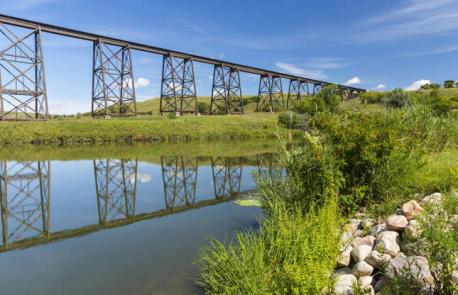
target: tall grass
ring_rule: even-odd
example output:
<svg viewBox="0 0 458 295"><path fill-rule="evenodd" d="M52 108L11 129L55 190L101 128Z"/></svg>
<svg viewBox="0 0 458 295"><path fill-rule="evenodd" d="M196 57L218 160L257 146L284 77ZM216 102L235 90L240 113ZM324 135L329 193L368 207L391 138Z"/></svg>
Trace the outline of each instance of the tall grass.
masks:
<svg viewBox="0 0 458 295"><path fill-rule="evenodd" d="M305 139L306 145L303 149L296 148L293 152L283 149L280 157L288 171L288 177L284 179L272 179L260 182L259 194L266 214L258 233L248 230L237 235L234 241L227 245L216 240L212 241L211 246L203 250L199 261L201 273L201 279L207 294L317 294L330 291L333 283L331 276L339 250L339 241L341 233L342 223L336 191L340 183L336 175L329 152L315 137L307 135ZM315 181L303 182L310 178Z"/></svg>

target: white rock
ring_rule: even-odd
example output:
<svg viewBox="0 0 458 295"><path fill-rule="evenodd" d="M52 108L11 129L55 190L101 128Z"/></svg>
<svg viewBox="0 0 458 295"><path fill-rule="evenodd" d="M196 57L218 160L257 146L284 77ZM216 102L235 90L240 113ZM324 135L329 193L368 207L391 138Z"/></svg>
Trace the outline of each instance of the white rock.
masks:
<svg viewBox="0 0 458 295"><path fill-rule="evenodd" d="M373 279L373 277L371 276L363 276L358 279L358 281L360 286L364 288L366 288L370 286L371 286Z"/></svg>
<svg viewBox="0 0 458 295"><path fill-rule="evenodd" d="M352 274L352 270L350 268L346 267L342 268L340 268L335 271L335 275L337 276L338 275L348 274Z"/></svg>
<svg viewBox="0 0 458 295"><path fill-rule="evenodd" d="M346 225L347 229L352 230L350 231L354 232L359 229L360 229L360 223L361 221L357 219L350 219L348 224Z"/></svg>
<svg viewBox="0 0 458 295"><path fill-rule="evenodd" d="M379 224L375 225L371 228L370 233L371 235L376 236L380 233L386 230L386 225L384 222L383 224Z"/></svg>
<svg viewBox="0 0 458 295"><path fill-rule="evenodd" d="M343 232L341 238L342 246L343 244L342 249L343 249L349 245L350 245L353 239L353 232L349 230Z"/></svg>
<svg viewBox="0 0 458 295"><path fill-rule="evenodd" d="M352 271L355 276L359 278L361 277L370 276L372 273L374 269L371 265L364 261L357 262L354 266Z"/></svg>
<svg viewBox="0 0 458 295"><path fill-rule="evenodd" d="M377 237L375 248L377 251L388 254L394 257L395 256L400 252L400 240L399 235L400 234L395 231L385 231L380 233Z"/></svg>
<svg viewBox="0 0 458 295"><path fill-rule="evenodd" d="M386 275L391 278L399 277L400 276L405 276L407 272L409 277L414 279L418 284L425 285L429 285L433 283L433 278L431 274L428 262L426 258L421 256L413 256L405 257L400 255L400 256L393 258L389 263L386 269Z"/></svg>
<svg viewBox="0 0 458 295"><path fill-rule="evenodd" d="M351 253L351 255L353 259L356 263L365 260L367 256L369 256L373 248L367 245L359 245L361 246L354 247Z"/></svg>
<svg viewBox="0 0 458 295"><path fill-rule="evenodd" d="M366 236L364 237L358 237L354 238L353 243L352 241L352 246L355 247L356 247L360 245L369 245L367 246L373 247L375 242L375 237L371 236Z"/></svg>
<svg viewBox="0 0 458 295"><path fill-rule="evenodd" d="M381 253L375 250L374 249L368 257L367 257L365 261L369 264L376 268L380 269L386 266L391 259L392 259L391 255L383 253Z"/></svg>
<svg viewBox="0 0 458 295"><path fill-rule="evenodd" d="M350 274L343 274L341 275L337 275L335 284L334 289L334 294L339 295L353 295L354 293L353 286L357 283L357 279L354 275Z"/></svg>
<svg viewBox="0 0 458 295"><path fill-rule="evenodd" d="M430 195L423 198L421 202L423 205L426 204L440 204L442 201L442 197L441 193L434 193Z"/></svg>
<svg viewBox="0 0 458 295"><path fill-rule="evenodd" d="M402 215L392 215L388 217L386 223L388 231L389 230L399 231L403 231L406 227L408 223L408 221L406 217Z"/></svg>
<svg viewBox="0 0 458 295"><path fill-rule="evenodd" d="M452 276L452 280L453 284L458 285L458 270L454 270L456 271L453 271Z"/></svg>
<svg viewBox="0 0 458 295"><path fill-rule="evenodd" d="M402 211L405 217L409 220L413 219L414 218L423 212L425 210L414 200L410 200L402 205Z"/></svg>
<svg viewBox="0 0 458 295"><path fill-rule="evenodd" d="M337 263L338 267L345 267L349 265L350 263L351 257L351 253L353 249L353 247L351 246L347 246L341 253L339 256Z"/></svg>
<svg viewBox="0 0 458 295"><path fill-rule="evenodd" d="M410 220L406 228L404 233L407 238L411 240L416 240L419 238L420 238L422 231L420 222L416 220Z"/></svg>

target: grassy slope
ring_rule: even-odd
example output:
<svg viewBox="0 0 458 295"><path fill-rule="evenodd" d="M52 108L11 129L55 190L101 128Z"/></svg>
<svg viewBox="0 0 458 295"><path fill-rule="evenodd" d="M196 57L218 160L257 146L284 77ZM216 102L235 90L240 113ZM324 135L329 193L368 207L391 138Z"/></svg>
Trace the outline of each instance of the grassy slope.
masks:
<svg viewBox="0 0 458 295"><path fill-rule="evenodd" d="M47 122L1 122L0 127L0 145L17 144L63 144L109 142L155 141L223 140L239 140L275 138L277 128L276 123L278 117L267 113L257 113L246 116L185 116L174 119L156 116L105 120L101 119L96 120L88 118L56 120L51 120Z"/></svg>
<svg viewBox="0 0 458 295"><path fill-rule="evenodd" d="M151 112L152 110L152 114L155 115L159 114L160 106L160 99L158 98L155 98L140 102L137 103L137 111L140 113L144 113ZM252 113L254 112L256 108L256 104L255 103L251 103L249 104L244 106L244 109L245 113ZM197 98L198 102L205 102L209 104L210 105L211 98L206 96L200 96Z"/></svg>

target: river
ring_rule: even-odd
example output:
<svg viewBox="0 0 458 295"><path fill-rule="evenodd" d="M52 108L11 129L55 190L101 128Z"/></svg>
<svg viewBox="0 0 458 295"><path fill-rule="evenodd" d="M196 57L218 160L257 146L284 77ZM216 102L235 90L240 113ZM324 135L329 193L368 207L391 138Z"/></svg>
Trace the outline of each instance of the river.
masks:
<svg viewBox="0 0 458 295"><path fill-rule="evenodd" d="M236 231L257 227L262 214L258 207L241 206L237 200L243 199L256 189L256 178L283 173L278 167L271 144L248 143L242 144L215 143L211 144L168 144L124 146L94 146L61 148L39 147L15 147L2 149L0 156L1 229L0 252L0 294L202 294L202 289L194 282L198 275L198 267L195 263L201 249L209 244L211 237L229 241Z"/></svg>

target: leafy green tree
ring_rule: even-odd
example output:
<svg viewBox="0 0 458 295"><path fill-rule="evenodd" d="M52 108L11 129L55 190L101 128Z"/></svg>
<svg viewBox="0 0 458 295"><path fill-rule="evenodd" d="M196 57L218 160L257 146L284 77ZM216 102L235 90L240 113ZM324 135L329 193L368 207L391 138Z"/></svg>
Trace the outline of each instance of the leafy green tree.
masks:
<svg viewBox="0 0 458 295"><path fill-rule="evenodd" d="M444 82L444 88L453 88L455 84L455 81L453 80L447 80L445 81Z"/></svg>
<svg viewBox="0 0 458 295"><path fill-rule="evenodd" d="M408 95L404 90L397 88L399 89L395 89L392 91L387 93L387 94L382 100L385 106L389 107L400 108L406 106L408 102Z"/></svg>

